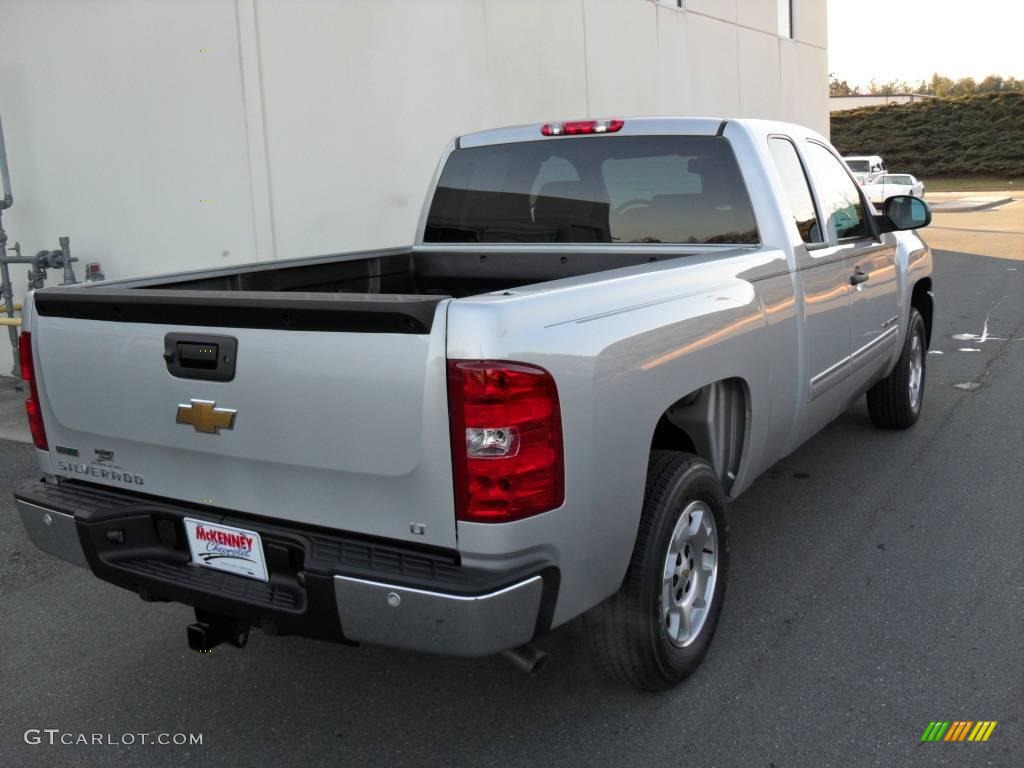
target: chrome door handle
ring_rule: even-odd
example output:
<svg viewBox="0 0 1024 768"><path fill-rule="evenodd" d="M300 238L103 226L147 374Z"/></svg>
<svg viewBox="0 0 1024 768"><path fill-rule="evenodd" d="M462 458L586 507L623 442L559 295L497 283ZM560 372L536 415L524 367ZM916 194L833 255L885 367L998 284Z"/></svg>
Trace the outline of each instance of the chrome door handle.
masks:
<svg viewBox="0 0 1024 768"><path fill-rule="evenodd" d="M854 273L849 277L850 284L856 286L869 280L870 274L863 272L858 266Z"/></svg>

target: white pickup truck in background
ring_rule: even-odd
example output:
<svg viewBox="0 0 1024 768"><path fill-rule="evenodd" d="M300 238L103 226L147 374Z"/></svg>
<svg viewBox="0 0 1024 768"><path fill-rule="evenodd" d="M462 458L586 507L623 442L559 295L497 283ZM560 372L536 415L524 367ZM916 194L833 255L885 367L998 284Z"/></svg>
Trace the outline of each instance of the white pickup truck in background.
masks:
<svg viewBox="0 0 1024 768"><path fill-rule="evenodd" d="M879 155L868 155L866 156L845 156L843 160L857 182L863 184L871 177L887 170L884 160Z"/></svg>
<svg viewBox="0 0 1024 768"><path fill-rule="evenodd" d="M24 524L35 544L147 599L194 605L198 619L187 629L191 647L205 651L226 640L242 646L254 625L264 631L468 656L506 652L521 666L534 670L545 658L533 642L584 612L588 639L602 669L643 689L665 688L689 675L707 651L722 607L728 564L727 502L867 392L870 415L881 428L909 428L920 414L933 309L931 252L911 230L931 220L922 200L894 197L877 216L841 159L822 137L800 126L751 120L641 118L550 123L462 135L446 148L426 202L414 246L35 291L26 302L21 349L40 473L15 491Z"/></svg>

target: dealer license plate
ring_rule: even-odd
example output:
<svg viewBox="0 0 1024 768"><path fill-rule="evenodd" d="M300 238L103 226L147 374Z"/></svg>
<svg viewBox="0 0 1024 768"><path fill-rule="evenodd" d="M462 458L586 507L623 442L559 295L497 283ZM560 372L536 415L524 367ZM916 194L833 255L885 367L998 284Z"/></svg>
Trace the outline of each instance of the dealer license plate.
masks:
<svg viewBox="0 0 1024 768"><path fill-rule="evenodd" d="M263 581L269 580L260 535L253 531L195 519L185 518L184 522L193 562L209 568Z"/></svg>

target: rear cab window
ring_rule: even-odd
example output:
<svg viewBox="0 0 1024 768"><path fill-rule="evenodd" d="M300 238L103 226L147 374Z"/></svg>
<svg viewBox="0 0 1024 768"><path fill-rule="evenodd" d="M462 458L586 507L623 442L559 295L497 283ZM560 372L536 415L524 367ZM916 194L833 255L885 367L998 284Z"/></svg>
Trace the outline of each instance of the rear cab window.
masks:
<svg viewBox="0 0 1024 768"><path fill-rule="evenodd" d="M424 240L431 243L593 243L758 244L759 237L752 205L729 140L715 136L588 136L511 143L453 150L442 172L427 217Z"/></svg>

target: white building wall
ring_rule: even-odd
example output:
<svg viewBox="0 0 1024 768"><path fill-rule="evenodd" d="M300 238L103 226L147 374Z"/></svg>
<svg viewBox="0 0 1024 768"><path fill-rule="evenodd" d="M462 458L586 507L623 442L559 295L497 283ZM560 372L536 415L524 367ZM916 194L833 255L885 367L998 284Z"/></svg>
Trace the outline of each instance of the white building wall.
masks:
<svg viewBox="0 0 1024 768"><path fill-rule="evenodd" d="M679 114L764 117L794 120L828 133L825 0L794 0L794 40L777 36L777 0L686 0L682 11L673 0L98 0L0 0L0 113L4 121L16 205L4 215L5 228L27 253L57 246L57 236L67 234L81 263L99 259L110 278L411 242L428 182L441 150L453 135L498 125L577 117ZM15 268L18 298L24 294L24 268ZM8 369L6 346L0 343L0 372Z"/></svg>

